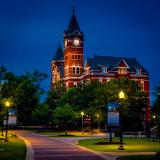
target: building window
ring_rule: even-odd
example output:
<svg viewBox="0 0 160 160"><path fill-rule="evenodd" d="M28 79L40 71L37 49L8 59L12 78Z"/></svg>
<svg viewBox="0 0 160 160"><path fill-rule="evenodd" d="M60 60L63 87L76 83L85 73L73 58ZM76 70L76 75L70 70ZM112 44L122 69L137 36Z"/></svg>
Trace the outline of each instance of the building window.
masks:
<svg viewBox="0 0 160 160"><path fill-rule="evenodd" d="M68 68L65 69L65 74L68 75Z"/></svg>
<svg viewBox="0 0 160 160"><path fill-rule="evenodd" d="M72 73L75 74L76 72L75 71L75 67L72 68Z"/></svg>
<svg viewBox="0 0 160 160"><path fill-rule="evenodd" d="M102 73L107 73L107 67L102 67Z"/></svg>
<svg viewBox="0 0 160 160"><path fill-rule="evenodd" d="M141 81L140 84L141 91L144 91L144 81Z"/></svg>
<svg viewBox="0 0 160 160"><path fill-rule="evenodd" d="M60 80L60 75L58 73L57 78L57 80Z"/></svg>
<svg viewBox="0 0 160 160"><path fill-rule="evenodd" d="M77 67L77 74L80 74L80 69L81 68Z"/></svg>
<svg viewBox="0 0 160 160"><path fill-rule="evenodd" d="M136 75L141 75L141 69L136 69Z"/></svg>
<svg viewBox="0 0 160 160"><path fill-rule="evenodd" d="M86 74L89 74L90 72L90 68L88 66L85 70Z"/></svg>
<svg viewBox="0 0 160 160"><path fill-rule="evenodd" d="M98 81L102 83L102 77L97 78L100 80Z"/></svg>
<svg viewBox="0 0 160 160"><path fill-rule="evenodd" d="M119 74L127 74L127 68L119 68L118 71Z"/></svg>
<svg viewBox="0 0 160 160"><path fill-rule="evenodd" d="M74 82L74 87L77 87L77 82Z"/></svg>
<svg viewBox="0 0 160 160"><path fill-rule="evenodd" d="M74 55L73 53L72 58L72 59L79 60L81 59L81 56L79 55Z"/></svg>
<svg viewBox="0 0 160 160"><path fill-rule="evenodd" d="M108 83L110 80L110 78L108 77L106 79Z"/></svg>

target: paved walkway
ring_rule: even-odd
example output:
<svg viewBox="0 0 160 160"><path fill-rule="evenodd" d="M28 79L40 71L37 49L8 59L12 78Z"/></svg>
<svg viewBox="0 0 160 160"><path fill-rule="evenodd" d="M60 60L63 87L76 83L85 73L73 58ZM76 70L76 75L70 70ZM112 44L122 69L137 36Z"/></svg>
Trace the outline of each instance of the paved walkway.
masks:
<svg viewBox="0 0 160 160"><path fill-rule="evenodd" d="M98 152L95 152L90 150L83 147L78 146L73 143L69 142L62 138L49 138L49 137L33 133L26 131L16 131L17 135L19 135L25 142L27 146L28 151L27 152L26 160L103 160L105 159L110 160L110 158L107 158L107 156Z"/></svg>

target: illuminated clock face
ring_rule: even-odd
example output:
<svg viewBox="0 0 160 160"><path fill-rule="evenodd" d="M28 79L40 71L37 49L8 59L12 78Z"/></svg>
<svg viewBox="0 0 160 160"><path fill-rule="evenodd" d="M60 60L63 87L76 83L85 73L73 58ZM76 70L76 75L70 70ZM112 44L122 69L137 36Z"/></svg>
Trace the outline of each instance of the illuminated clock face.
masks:
<svg viewBox="0 0 160 160"><path fill-rule="evenodd" d="M76 46L79 46L80 44L80 39L76 38L73 40L73 44Z"/></svg>

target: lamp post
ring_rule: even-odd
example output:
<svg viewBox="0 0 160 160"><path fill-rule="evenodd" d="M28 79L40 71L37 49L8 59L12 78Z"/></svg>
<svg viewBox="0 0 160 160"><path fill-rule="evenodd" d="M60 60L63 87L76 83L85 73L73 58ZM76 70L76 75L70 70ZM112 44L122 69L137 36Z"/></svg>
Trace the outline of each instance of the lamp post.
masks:
<svg viewBox="0 0 160 160"><path fill-rule="evenodd" d="M123 141L123 134L122 127L122 123L121 121L121 125L120 129L121 127L120 136L120 144L118 150L124 150ZM124 99L124 97L125 95L123 91L120 91L119 96L120 99Z"/></svg>
<svg viewBox="0 0 160 160"><path fill-rule="evenodd" d="M82 120L82 134L84 134L84 124L83 120L84 112L81 112Z"/></svg>
<svg viewBox="0 0 160 160"><path fill-rule="evenodd" d="M96 113L97 120L98 130L100 130L100 125L99 116L101 115L97 114Z"/></svg>
<svg viewBox="0 0 160 160"><path fill-rule="evenodd" d="M155 124L156 120L155 122L156 116L155 115L151 116L153 117L153 122L154 126Z"/></svg>
<svg viewBox="0 0 160 160"><path fill-rule="evenodd" d="M1 136L5 135L3 133L3 122L4 122L2 118L2 131L1 129L2 133Z"/></svg>
<svg viewBox="0 0 160 160"><path fill-rule="evenodd" d="M5 104L7 109L6 120L6 134L5 141L8 141L8 107L10 106L10 102L8 101L7 100Z"/></svg>
<svg viewBox="0 0 160 160"><path fill-rule="evenodd" d="M153 117L154 122L156 117L154 114Z"/></svg>

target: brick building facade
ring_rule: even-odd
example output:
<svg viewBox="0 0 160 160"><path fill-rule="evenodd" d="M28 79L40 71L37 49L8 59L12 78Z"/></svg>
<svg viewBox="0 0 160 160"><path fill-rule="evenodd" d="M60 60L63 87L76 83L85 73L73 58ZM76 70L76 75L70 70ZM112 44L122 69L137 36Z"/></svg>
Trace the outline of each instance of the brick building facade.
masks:
<svg viewBox="0 0 160 160"><path fill-rule="evenodd" d="M137 82L141 87L144 92L145 92L149 100L149 75L146 69L134 58L119 57L105 56L99 56L95 55L94 58L87 58L84 63L84 54L83 49L84 39L84 35L79 26L74 12L73 13L69 25L66 31L64 31L64 52L59 45L58 48L51 63L51 73L52 71L51 80L51 86L53 87L58 81L62 80L65 82L66 88L76 87L80 83L84 80L89 81L93 80L97 80L103 83L105 83L115 78L126 77ZM149 103L146 109L146 120L150 120L150 106Z"/></svg>

